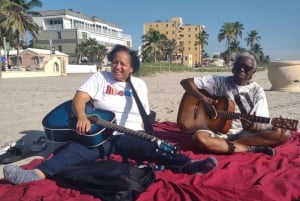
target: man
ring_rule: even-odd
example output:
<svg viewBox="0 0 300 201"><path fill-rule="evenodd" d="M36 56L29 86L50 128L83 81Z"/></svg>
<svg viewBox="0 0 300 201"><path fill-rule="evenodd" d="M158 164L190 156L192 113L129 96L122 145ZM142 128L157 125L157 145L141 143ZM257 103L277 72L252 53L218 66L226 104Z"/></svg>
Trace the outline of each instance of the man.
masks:
<svg viewBox="0 0 300 201"><path fill-rule="evenodd" d="M217 117L217 111L215 107L218 103L216 96L224 96L229 100L235 101L235 112L247 115L253 115L265 117L269 117L268 105L263 88L258 84L251 80L256 71L258 64L258 60L252 52L246 51L241 53L237 56L232 69L233 76L217 76L211 75L200 77L183 79L180 83L185 90L187 94L194 96L202 104L207 116L212 119ZM291 135L289 131L253 121L249 120L245 118L233 119L231 126L226 133L215 132L205 126L194 132L192 138L193 144L197 150L206 151L217 154L231 154L235 152L250 152L263 153L269 155L275 155L273 147L281 144L288 140Z"/></svg>

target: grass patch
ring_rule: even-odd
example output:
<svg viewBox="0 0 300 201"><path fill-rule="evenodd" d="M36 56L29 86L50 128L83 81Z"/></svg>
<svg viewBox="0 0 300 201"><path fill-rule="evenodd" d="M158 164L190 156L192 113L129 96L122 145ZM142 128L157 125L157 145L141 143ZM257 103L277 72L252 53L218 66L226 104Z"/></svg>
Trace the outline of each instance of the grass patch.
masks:
<svg viewBox="0 0 300 201"><path fill-rule="evenodd" d="M201 67L193 68L185 66L181 65L183 64L159 63L141 63L141 67L138 73L136 74L135 75L139 77L146 76L159 73L166 72L231 72L231 67L226 67L228 66L223 67L213 66ZM263 67L260 67L256 70L261 71L259 70L264 70L267 68Z"/></svg>

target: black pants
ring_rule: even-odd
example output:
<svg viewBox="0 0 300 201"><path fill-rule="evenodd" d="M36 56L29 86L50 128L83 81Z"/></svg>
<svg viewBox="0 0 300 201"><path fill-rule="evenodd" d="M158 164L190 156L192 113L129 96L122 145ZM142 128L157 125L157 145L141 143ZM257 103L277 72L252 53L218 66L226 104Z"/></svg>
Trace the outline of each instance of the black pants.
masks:
<svg viewBox="0 0 300 201"><path fill-rule="evenodd" d="M80 144L72 142L65 146L50 159L44 162L36 167L42 171L48 176L53 176L66 168L70 167L83 162L92 161L108 156L113 153L121 155L124 158L136 160L137 162L150 161L159 164L164 165L165 167L177 172L181 172L182 167L191 160L191 159L184 155L179 153L173 155L167 154L163 151L159 150L156 144L147 140L124 134L125 135L119 135L113 136L107 141L101 145L95 148L90 148Z"/></svg>

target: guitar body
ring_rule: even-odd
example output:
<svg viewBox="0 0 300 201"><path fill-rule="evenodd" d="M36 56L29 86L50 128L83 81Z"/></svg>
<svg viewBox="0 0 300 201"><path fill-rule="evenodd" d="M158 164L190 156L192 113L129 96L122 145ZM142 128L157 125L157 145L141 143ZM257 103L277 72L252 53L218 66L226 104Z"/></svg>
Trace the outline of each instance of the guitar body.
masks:
<svg viewBox="0 0 300 201"><path fill-rule="evenodd" d="M179 152L179 149L171 144L152 135L148 134L143 131L137 131L126 128L115 124L115 116L113 112L98 109L94 109L90 103L86 104L86 114L88 118L91 122L91 131L83 135L79 135L76 130L76 126L77 120L72 110L72 99L59 105L51 111L43 118L42 122L47 138L52 141L61 142L75 141L86 146L91 147L95 147L102 144L112 135L113 131L117 131L143 139L147 140L157 145L156 152L162 152L163 155L167 156L172 157Z"/></svg>
<svg viewBox="0 0 300 201"><path fill-rule="evenodd" d="M232 119L223 118L219 116L215 119L210 119L204 110L203 106L194 96L184 93L183 97L182 97L177 116L177 124L181 131L188 133L192 133L200 129L209 129L215 132L220 132L225 133L231 128ZM218 101L217 104L214 105L217 111L222 110L232 112L234 112L235 106L233 101L229 100L224 96L218 96L212 97L209 93L204 90L199 90L207 96L211 97Z"/></svg>
<svg viewBox="0 0 300 201"><path fill-rule="evenodd" d="M111 136L113 130L112 130L100 125L92 124L91 131L83 135L78 135L76 128L77 119L72 110L72 99L59 105L51 111L43 118L42 122L47 138L50 140L58 142L63 142L74 141L89 147L95 147L105 142L109 136ZM86 112L87 116L96 116L109 122L113 123L115 120L115 116L113 112L102 110L96 109L95 110L89 102L86 106Z"/></svg>

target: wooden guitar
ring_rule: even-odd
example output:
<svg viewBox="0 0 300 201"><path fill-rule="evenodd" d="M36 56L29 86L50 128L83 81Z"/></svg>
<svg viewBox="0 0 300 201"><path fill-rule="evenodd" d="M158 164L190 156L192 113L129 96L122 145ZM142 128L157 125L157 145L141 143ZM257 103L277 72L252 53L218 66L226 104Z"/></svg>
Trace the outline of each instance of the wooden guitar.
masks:
<svg viewBox="0 0 300 201"><path fill-rule="evenodd" d="M135 131L115 124L115 115L110 111L94 109L90 103L86 104L86 114L92 125L90 132L83 135L79 135L76 128L77 119L72 110L72 99L61 104L48 113L43 119L42 124L44 128L47 138L52 141L61 142L75 141L89 147L95 147L102 144L112 135L113 131L117 131L140 138L151 141L157 145L157 151L160 151L167 155L168 154L173 155L179 152L179 149L171 144L152 135L150 135L142 131Z"/></svg>
<svg viewBox="0 0 300 201"><path fill-rule="evenodd" d="M217 104L214 105L217 111L217 119L211 119L207 116L205 112L202 104L193 96L186 93L182 97L177 116L177 125L183 132L190 133L194 132L199 129L203 128L207 128L215 132L227 133L231 126L233 119L245 118L251 121L256 122L265 123L269 123L276 127L291 130L297 130L298 121L296 120L281 118L271 118L245 114L235 113L235 105L233 101L228 99L224 96L216 96L212 97L208 92L204 90L199 90L207 96L211 97L216 100L217 100Z"/></svg>

